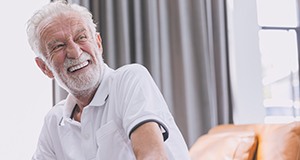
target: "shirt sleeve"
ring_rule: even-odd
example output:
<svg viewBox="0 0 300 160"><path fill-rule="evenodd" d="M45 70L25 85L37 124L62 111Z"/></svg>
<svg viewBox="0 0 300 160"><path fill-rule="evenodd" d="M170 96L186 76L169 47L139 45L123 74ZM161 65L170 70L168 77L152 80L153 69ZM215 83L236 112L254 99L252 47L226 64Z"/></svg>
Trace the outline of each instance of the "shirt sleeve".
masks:
<svg viewBox="0 0 300 160"><path fill-rule="evenodd" d="M47 124L45 122L42 128L38 142L37 148L34 154L33 155L32 160L56 160L55 154L53 150L52 149L52 144L50 136L48 130Z"/></svg>
<svg viewBox="0 0 300 160"><path fill-rule="evenodd" d="M150 74L146 68L140 65L134 64L126 68L122 73L122 77L119 84L119 95L120 99L119 104L120 108L120 112L123 122L123 126L127 134L130 138L131 133L137 128L145 123L150 122L154 122L158 123L161 129L165 141L167 139L169 134L168 131L167 119L171 117L168 107L159 89L156 85Z"/></svg>

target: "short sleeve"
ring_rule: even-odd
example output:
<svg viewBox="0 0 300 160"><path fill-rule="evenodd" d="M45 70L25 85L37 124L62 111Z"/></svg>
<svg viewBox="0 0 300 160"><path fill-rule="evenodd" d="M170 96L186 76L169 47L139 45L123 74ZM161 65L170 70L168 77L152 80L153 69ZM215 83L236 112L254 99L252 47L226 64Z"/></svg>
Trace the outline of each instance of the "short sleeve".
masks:
<svg viewBox="0 0 300 160"><path fill-rule="evenodd" d="M167 139L168 135L168 127L166 123L165 123L170 116L170 113L167 105L159 89L152 78L150 74L146 68L140 65L135 64L126 67L122 70L119 85L119 95L120 99L119 102L120 110L120 114L122 118L123 126L128 136L137 128L143 124L147 122L152 121L158 123L161 129L165 140Z"/></svg>
<svg viewBox="0 0 300 160"><path fill-rule="evenodd" d="M45 159L54 160L56 159L55 154L52 148L53 148L53 145L52 145L50 136L48 130L47 123L45 122L42 129L38 142L38 145L36 150L32 158L32 160L41 160Z"/></svg>

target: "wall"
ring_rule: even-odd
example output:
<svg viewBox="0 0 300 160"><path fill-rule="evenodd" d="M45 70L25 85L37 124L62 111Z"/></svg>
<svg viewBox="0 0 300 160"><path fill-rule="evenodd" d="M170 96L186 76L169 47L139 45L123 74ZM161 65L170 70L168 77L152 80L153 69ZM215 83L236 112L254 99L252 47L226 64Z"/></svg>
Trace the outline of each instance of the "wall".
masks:
<svg viewBox="0 0 300 160"><path fill-rule="evenodd" d="M261 66L260 57L258 35L258 31L259 27L257 23L256 4L256 0L247 1L243 1L227 0L228 14L228 19L229 25L228 29L229 37L229 43L231 79L232 81L234 104L234 123L238 124L253 123L263 123L264 121L265 111L263 105L263 99Z"/></svg>
<svg viewBox="0 0 300 160"><path fill-rule="evenodd" d="M44 116L51 107L52 105L51 92L51 80L45 77L35 64L34 59L34 55L27 42L26 31L26 22L36 9L50 1L51 0L28 0L24 1L2 1L0 7L0 20L1 18L0 35L1 54L0 71L1 75L0 80L0 93L1 97L0 124L1 128L0 139L0 160L26 160L30 159L36 147L38 137L43 121Z"/></svg>

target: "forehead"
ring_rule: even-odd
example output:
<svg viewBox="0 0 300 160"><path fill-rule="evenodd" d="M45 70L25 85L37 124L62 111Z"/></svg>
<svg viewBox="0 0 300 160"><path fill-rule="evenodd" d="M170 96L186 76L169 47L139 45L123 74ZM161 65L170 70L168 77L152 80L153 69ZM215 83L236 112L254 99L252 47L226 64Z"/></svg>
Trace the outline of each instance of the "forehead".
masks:
<svg viewBox="0 0 300 160"><path fill-rule="evenodd" d="M49 39L55 38L58 36L70 36L81 30L87 30L87 26L85 22L82 17L76 14L72 13L66 14L68 13L57 16L48 18L43 21L40 25L39 29L38 29L41 41L43 41Z"/></svg>

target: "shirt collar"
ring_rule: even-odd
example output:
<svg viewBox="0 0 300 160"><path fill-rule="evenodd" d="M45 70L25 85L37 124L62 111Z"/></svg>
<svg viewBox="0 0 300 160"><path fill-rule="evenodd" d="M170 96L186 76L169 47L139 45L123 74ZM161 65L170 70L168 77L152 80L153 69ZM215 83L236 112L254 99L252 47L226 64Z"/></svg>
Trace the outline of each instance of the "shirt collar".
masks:
<svg viewBox="0 0 300 160"><path fill-rule="evenodd" d="M113 77L111 76L114 71L114 70L110 68L105 64L104 63L103 73L103 77L101 82L92 100L88 106L102 106L105 102L109 94L109 89L110 79ZM71 117L72 111L76 104L76 98L71 94L69 94L66 99L66 101L64 105L64 117Z"/></svg>
<svg viewBox="0 0 300 160"><path fill-rule="evenodd" d="M104 74L103 77L102 81L95 94L92 100L89 105L90 106L102 106L105 102L109 94L109 90L110 84L112 78L112 74L114 71L114 70L110 68L105 64Z"/></svg>

